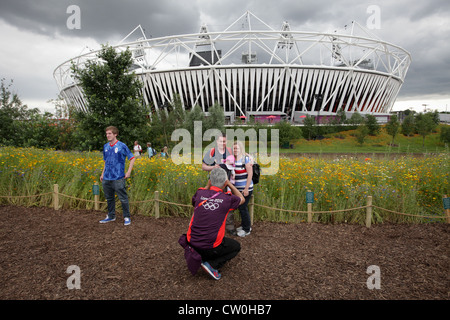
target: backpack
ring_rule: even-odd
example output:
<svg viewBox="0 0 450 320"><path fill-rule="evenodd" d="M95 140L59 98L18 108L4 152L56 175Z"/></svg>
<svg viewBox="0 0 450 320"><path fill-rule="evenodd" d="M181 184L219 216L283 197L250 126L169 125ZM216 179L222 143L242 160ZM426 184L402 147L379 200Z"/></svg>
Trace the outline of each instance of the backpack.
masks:
<svg viewBox="0 0 450 320"><path fill-rule="evenodd" d="M255 162L254 162L252 166L253 171L252 180L253 184L258 184L260 179L261 172L261 168L259 164Z"/></svg>
<svg viewBox="0 0 450 320"><path fill-rule="evenodd" d="M213 159L215 159L215 147L213 147L210 151L210 157ZM227 151L228 149L228 153L231 155L233 154L231 148L227 147L226 148ZM225 152L223 155L223 159L227 158L226 157L226 150Z"/></svg>
<svg viewBox="0 0 450 320"><path fill-rule="evenodd" d="M253 173L252 178L253 184L258 184L259 182L261 171L260 165L258 163L254 163L252 167L253 169Z"/></svg>

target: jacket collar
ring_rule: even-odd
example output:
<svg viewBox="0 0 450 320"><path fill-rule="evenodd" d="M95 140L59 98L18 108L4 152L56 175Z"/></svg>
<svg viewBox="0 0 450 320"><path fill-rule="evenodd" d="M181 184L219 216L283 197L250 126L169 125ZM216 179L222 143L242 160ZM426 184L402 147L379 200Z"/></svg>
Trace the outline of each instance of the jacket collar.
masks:
<svg viewBox="0 0 450 320"><path fill-rule="evenodd" d="M222 189L214 186L210 186L210 190L212 190L218 192L224 192Z"/></svg>

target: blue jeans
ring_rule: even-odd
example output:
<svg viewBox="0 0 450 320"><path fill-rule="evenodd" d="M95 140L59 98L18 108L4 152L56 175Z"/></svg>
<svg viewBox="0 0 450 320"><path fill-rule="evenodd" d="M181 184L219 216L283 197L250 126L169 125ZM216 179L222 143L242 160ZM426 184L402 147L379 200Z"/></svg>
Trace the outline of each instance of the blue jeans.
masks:
<svg viewBox="0 0 450 320"><path fill-rule="evenodd" d="M106 201L107 201L108 215L109 218L114 219L115 217L115 194L117 194L120 201L121 201L123 212L123 217L125 218L130 217L130 214L128 198L126 190L126 185L125 178L118 180L103 180L102 183L104 193Z"/></svg>
<svg viewBox="0 0 450 320"><path fill-rule="evenodd" d="M238 207L241 217L241 221L242 227L244 231L249 232L251 228L251 220L248 208L248 204L252 194L252 191L250 191L248 195L249 196L243 197L245 198L245 202L241 205Z"/></svg>

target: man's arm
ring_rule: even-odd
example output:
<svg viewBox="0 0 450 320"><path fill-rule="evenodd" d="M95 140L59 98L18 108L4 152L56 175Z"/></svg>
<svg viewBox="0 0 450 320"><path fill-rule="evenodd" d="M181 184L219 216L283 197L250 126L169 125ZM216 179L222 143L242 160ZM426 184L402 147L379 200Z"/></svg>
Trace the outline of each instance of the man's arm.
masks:
<svg viewBox="0 0 450 320"><path fill-rule="evenodd" d="M212 171L214 168L219 167L220 167L220 166L216 164L217 165L212 165L212 166L205 164L207 163L202 162L202 170L207 171Z"/></svg>
<svg viewBox="0 0 450 320"><path fill-rule="evenodd" d="M125 179L129 178L131 175L132 169L136 158L134 157L130 160L128 169L125 175Z"/></svg>
<svg viewBox="0 0 450 320"><path fill-rule="evenodd" d="M100 182L104 181L103 180L104 173L106 165L106 162L104 162L104 164L102 172L100 178Z"/></svg>

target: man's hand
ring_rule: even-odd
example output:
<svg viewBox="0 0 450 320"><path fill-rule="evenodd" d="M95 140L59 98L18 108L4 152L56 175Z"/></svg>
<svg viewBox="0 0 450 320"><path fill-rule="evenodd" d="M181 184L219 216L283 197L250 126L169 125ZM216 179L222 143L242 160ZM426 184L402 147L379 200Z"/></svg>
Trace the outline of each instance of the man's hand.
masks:
<svg viewBox="0 0 450 320"><path fill-rule="evenodd" d="M220 167L220 165L216 164L217 165L210 166L202 162L202 170L207 171L211 171L216 168Z"/></svg>

